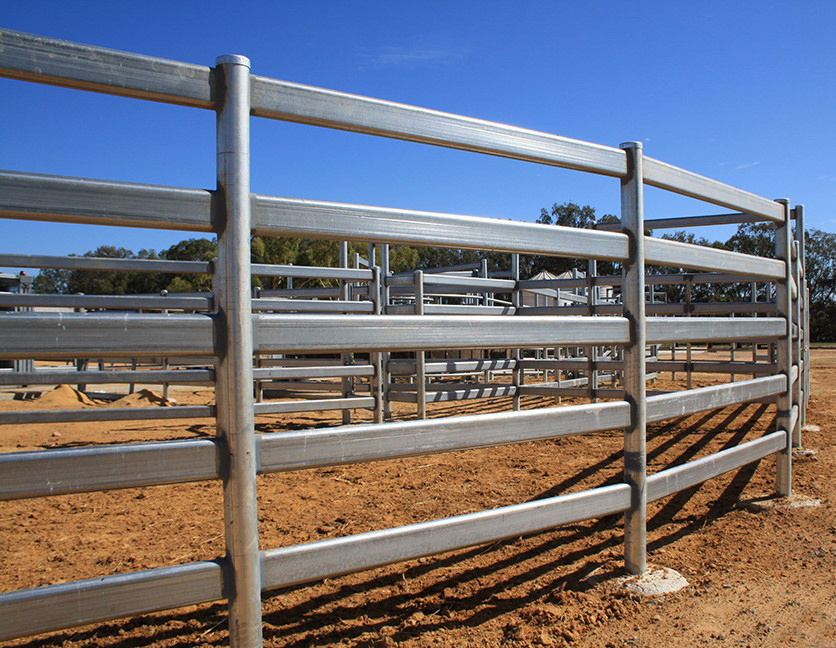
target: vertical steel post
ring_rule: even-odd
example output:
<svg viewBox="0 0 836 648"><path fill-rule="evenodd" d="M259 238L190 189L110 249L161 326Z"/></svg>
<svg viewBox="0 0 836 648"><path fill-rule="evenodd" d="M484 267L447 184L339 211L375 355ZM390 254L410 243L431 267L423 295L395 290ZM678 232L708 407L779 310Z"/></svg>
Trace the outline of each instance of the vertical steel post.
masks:
<svg viewBox="0 0 836 648"><path fill-rule="evenodd" d="M520 310L522 307L522 292L520 289L520 254L511 254L511 277L514 281L514 289L511 295L511 302L514 307L514 315L520 315ZM522 361L522 349L516 348L514 351L514 369L513 373L514 391L514 412L520 412L520 389L524 381L522 368L520 365Z"/></svg>
<svg viewBox="0 0 836 648"><path fill-rule="evenodd" d="M374 417L374 423L382 423L384 419L384 410L383 406L384 392L384 379L383 364L382 360L383 354L379 352L372 352L370 355L370 361L374 368L374 375L371 381L372 396L375 398ZM381 315L381 275L380 268L376 265L372 265L372 280L369 284L369 296L374 306L374 315ZM374 248L370 246L373 258Z"/></svg>
<svg viewBox="0 0 836 648"><path fill-rule="evenodd" d="M792 278L790 212L788 200L779 198L778 202L784 206L784 221L775 227L775 257L785 263L785 275L783 279L776 281L776 303L778 316L785 319L787 327L785 335L777 341L777 359L778 371L786 376L786 389L778 395L776 420L777 428L787 432L786 446L776 455L777 470L776 479L776 489L779 496L790 496L792 489L792 442L793 432L791 428L792 396L792 306L791 283Z"/></svg>
<svg viewBox="0 0 836 648"><path fill-rule="evenodd" d="M807 382L806 378L809 367L805 354L808 332L806 326L805 319L807 308L807 287L806 270L804 266L806 242L804 228L804 205L797 205L794 210L795 214L795 244L796 258L793 266L798 292L795 306L794 315L797 326L797 336L795 344L795 357L799 367L799 371L794 398L794 403L799 406L799 422L797 428L797 438L794 443L800 448L802 427L806 422L805 410L807 393Z"/></svg>
<svg viewBox="0 0 836 648"><path fill-rule="evenodd" d="M687 369L686 378L686 387L688 390L692 389L692 376L693 372L692 357L692 344L689 339L686 343L686 365ZM686 275L686 316L690 317L693 311L692 296L692 291L693 277L690 275Z"/></svg>
<svg viewBox="0 0 836 648"><path fill-rule="evenodd" d="M757 303L757 282L750 282L750 300L753 304ZM756 339L752 343L752 362L756 364L758 361L758 343ZM753 371L752 378L757 378L758 374ZM757 318L759 313L753 312L753 317Z"/></svg>
<svg viewBox="0 0 836 648"><path fill-rule="evenodd" d="M387 314L390 301L390 289L388 281L390 270L390 249L389 244L381 244L380 280L381 302L380 308L382 314ZM389 369L390 352L383 352L381 356L382 374L383 379L382 383L383 413L384 419L391 419L392 411L392 406L389 397L389 387L392 381Z"/></svg>
<svg viewBox="0 0 836 648"><path fill-rule="evenodd" d="M339 268L349 268L349 250L347 241L341 241L339 244ZM341 380L341 392L343 398L350 398L353 394L353 378L344 376ZM349 286L347 280L340 280L340 300L345 301L349 300ZM353 354L349 353L341 353L341 360L343 365L349 365L353 364ZM350 424L351 420L351 409L342 409L342 424Z"/></svg>
<svg viewBox="0 0 836 648"><path fill-rule="evenodd" d="M796 379L792 385L792 401L794 405L799 407L799 417L800 417L800 406L802 402L802 384L801 339L802 335L801 324L801 307L802 293L800 269L798 256L800 252L797 240L791 240L791 274L797 288L796 297L791 300L792 306L792 311L790 319L791 343L792 343L791 366L797 368ZM799 418L793 430L792 447L797 448L801 447L801 427Z"/></svg>
<svg viewBox="0 0 836 648"><path fill-rule="evenodd" d="M625 567L630 574L640 574L646 571L646 513L647 501L646 478L646 356L644 219L643 206L643 168L642 145L639 141L621 144L627 155L627 174L621 181L621 218L622 230L628 237L629 258L622 267L624 316L628 319L630 331L630 343L624 346L624 379L625 399L631 406L631 424L624 434L624 474L626 483L631 486L631 509L625 513Z"/></svg>
<svg viewBox="0 0 836 648"><path fill-rule="evenodd" d="M521 398L520 389L524 382L524 375L521 366L522 357L523 357L522 349L516 348L514 354L513 384L515 389L513 399L513 411L519 411L521 406ZM519 316L522 305L522 292L519 287L520 275L520 258L519 254L511 254L511 275L515 285L512 294L512 299L515 315Z"/></svg>
<svg viewBox="0 0 836 648"><path fill-rule="evenodd" d="M598 401L596 394L598 387L598 373L597 369L598 351L598 346L588 346L587 351L588 357L587 384L588 398L591 403L597 403ZM597 274L597 260L593 259L588 261L587 282L587 315L591 317L595 315L595 307L597 304L597 289L595 285L594 279Z"/></svg>
<svg viewBox="0 0 836 648"><path fill-rule="evenodd" d="M251 307L250 241L251 231L249 146L250 140L250 64L247 58L235 55L218 57L216 71L218 92L217 115L217 177L219 204L218 258L214 277L218 354L216 376L217 430L226 450L223 484L227 576L225 580L229 605L230 644L236 648L262 646L260 575L256 486L256 452L252 401L253 375L253 319Z"/></svg>
<svg viewBox="0 0 836 648"><path fill-rule="evenodd" d="M424 351L416 351L416 374L415 378L417 391L417 410L418 418L423 420L427 418L426 398L426 379L425 360L426 356ZM415 301L415 311L416 315L424 315L424 288L423 271L417 269L414 273Z"/></svg>

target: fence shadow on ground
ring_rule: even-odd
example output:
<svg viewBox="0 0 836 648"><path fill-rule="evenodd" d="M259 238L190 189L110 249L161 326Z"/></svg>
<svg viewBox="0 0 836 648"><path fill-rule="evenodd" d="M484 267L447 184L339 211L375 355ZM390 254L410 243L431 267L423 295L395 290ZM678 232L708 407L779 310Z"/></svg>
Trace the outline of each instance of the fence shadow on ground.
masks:
<svg viewBox="0 0 836 648"><path fill-rule="evenodd" d="M615 515L542 533L449 553L437 559L422 560L355 575L337 580L273 591L265 599L265 639L279 641L290 648L308 647L313 636L318 646L357 638L387 630L395 642L451 625L450 615L455 615L455 625L475 627L561 590L583 591L591 587L590 573L595 572L596 582L619 573L612 558L618 554L622 541L619 515ZM196 611L147 614L123 621L108 622L76 631L64 631L23 642L21 647L58 646L71 641L81 645L116 645L139 648L166 642L174 646L192 646L197 633L203 646L227 645L226 605L219 603L199 607ZM680 464L690 460L724 434L723 448L734 447L745 439L767 412L767 404L738 406L653 426L649 431L648 462L683 448L669 463ZM719 498L707 501L707 509L684 518L676 518L695 497L700 485L671 496L648 521L649 552L668 546L732 511L760 464L754 462L738 470ZM597 486L621 482L622 456L620 449L537 495L533 500L559 495L598 475L602 477ZM278 609L276 604L284 598L296 601Z"/></svg>

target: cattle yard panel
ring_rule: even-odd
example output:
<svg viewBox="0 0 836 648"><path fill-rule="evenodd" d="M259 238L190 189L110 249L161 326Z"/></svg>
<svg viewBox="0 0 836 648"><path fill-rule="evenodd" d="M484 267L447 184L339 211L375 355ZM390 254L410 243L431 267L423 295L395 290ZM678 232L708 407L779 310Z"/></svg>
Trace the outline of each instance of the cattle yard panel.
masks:
<svg viewBox="0 0 836 648"><path fill-rule="evenodd" d="M616 513L625 513L625 565L632 574L646 569L646 504L768 455L777 455L777 493L791 493L791 452L808 393L802 209L754 195L645 156L639 143L613 148L504 125L260 77L243 56L220 56L214 69L1 30L0 69L2 76L217 111L217 190L188 189L0 171L0 217L211 232L218 234L218 260L192 269L213 272L213 297L176 303L190 312L163 311L179 297L152 298L159 312L5 313L0 316L0 358L215 359L213 369L197 369L187 378L215 384L217 407L202 413L217 418L216 438L13 452L0 455L0 498L9 499L214 479L223 480L227 553L216 559L0 594L0 638L4 639L174 607L227 599L232 646L261 646L261 593L269 590ZM476 217L258 195L249 190L249 125L251 116L303 123L458 149L611 176L621 182L622 216L617 231L587 230ZM276 549L258 547L256 474L517 443L611 429L626 429L623 483L444 519ZM578 313L540 311L523 318L487 312L469 315L427 311L421 294L430 274L411 276L416 295L411 314L386 313L393 291L385 249L394 243L613 261L623 264L618 308L607 315L604 305L586 303ZM392 352L418 353L416 366L431 364L427 351L470 349L512 349L514 411L422 420L382 422ZM382 246L379 270L372 254L363 275L344 275L338 301L353 303L346 282L362 279L382 296L358 312L288 313L280 295L251 296L251 274L283 271L251 265L249 243L252 234L369 242ZM272 354L331 354L349 363L351 354L368 354L374 373L369 397L352 396L351 373L341 375L343 397L357 407L375 407L375 423L255 435L253 417L273 404L253 402L253 381L281 376L282 367L253 367L253 359ZM648 476L645 455L646 423L760 399L778 400L778 425L774 433ZM616 399L563 407L519 410L525 360L520 348L620 347L623 390ZM765 259L645 236L643 186L662 188L735 211L697 221L770 221L776 228L776 258ZM647 392L647 345L721 341L772 344L778 349L766 375L719 386L668 393ZM706 317L694 304L662 314L644 297L648 263L776 284L776 304L760 317ZM507 280L513 284L510 308L524 311L518 262ZM672 360L658 369L685 371L692 364L689 351L685 366ZM591 372L608 362L592 357L581 360ZM483 284L494 293L512 287L510 283ZM96 268L98 260L61 260ZM699 274L681 276L688 291ZM594 287L598 277L581 280Z"/></svg>

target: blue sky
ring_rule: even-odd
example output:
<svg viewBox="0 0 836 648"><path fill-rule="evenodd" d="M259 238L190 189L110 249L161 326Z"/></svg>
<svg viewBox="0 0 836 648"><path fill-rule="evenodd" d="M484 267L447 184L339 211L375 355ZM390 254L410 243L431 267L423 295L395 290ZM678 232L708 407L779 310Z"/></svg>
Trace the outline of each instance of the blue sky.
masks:
<svg viewBox="0 0 836 648"><path fill-rule="evenodd" d="M650 2L623 1L553 2L518 1L278 2L108 2L3 2L0 25L10 29L210 66L218 55L234 53L249 56L255 74L492 120L612 146L628 140L643 140L646 154L770 198L785 197L805 205L808 226L836 232L836 158L830 153L836 140L835 1ZM252 190L261 193L534 221L542 207L567 201L592 205L601 214L619 212L618 180L536 165L311 127L254 119L252 125ZM3 169L189 187L215 187L214 115L207 111L0 79ZM160 250L191 234L0 220L0 251L51 254L82 253L103 244ZM646 218L719 213L724 210L648 188ZM725 240L732 228L697 233Z"/></svg>

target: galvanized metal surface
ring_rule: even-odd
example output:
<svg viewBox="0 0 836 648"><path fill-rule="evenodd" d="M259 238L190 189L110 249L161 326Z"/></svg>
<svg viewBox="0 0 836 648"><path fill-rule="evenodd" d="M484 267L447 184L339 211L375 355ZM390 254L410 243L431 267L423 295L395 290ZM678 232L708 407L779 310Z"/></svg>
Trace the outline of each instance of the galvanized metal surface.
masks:
<svg viewBox="0 0 836 648"><path fill-rule="evenodd" d="M732 448L725 449L702 458L654 474L648 477L648 501L653 501L692 487L707 480L761 459L782 449L786 444L787 431L779 430L758 439L742 443Z"/></svg>
<svg viewBox="0 0 836 648"><path fill-rule="evenodd" d="M57 410L16 411L0 411L0 424L19 424L61 422L82 422L128 420L167 420L189 418L210 418L215 416L216 412L214 406L178 406L174 407L121 408Z"/></svg>
<svg viewBox="0 0 836 648"><path fill-rule="evenodd" d="M217 315L59 314L12 313L0 315L0 358L220 357L217 372L190 372L217 383L219 439L53 450L0 456L0 499L219 478L224 480L228 581L222 590L221 560L0 595L0 639L229 596L232 645L258 646L261 642L259 591L545 529L601 515L627 512L626 561L630 572L645 569L645 503L778 451L778 493L789 494L791 486L791 433L803 417L804 402L810 366L802 351L806 321L799 300L807 298L802 269L791 273L793 256L788 207L644 156L636 143L617 149L449 114L253 76L244 57L221 57L218 70L0 30L0 75L16 78L218 110L218 192L0 171L0 217L220 233L218 264L0 255L9 265L165 272L214 272ZM483 218L253 195L249 191L249 114L367 133L621 177L623 234ZM625 484L426 523L265 552L258 552L255 474L465 449L623 428L625 435ZM432 401L491 395L514 396L536 392L626 398L625 402L453 418L254 435L254 414L336 408L374 407L377 422L384 417L390 369L418 374L418 385L389 387L391 400ZM644 423L737 403L778 398L778 432L646 478ZM744 213L657 221L657 227L764 219L779 223L775 261L643 236L643 183L706 200ZM668 368L693 372L690 341L776 341L781 375L673 394L646 395L647 369ZM389 243L511 252L513 281L483 277L422 274L407 279L389 278ZM567 368L572 361L527 365L521 347L625 345L625 361L580 360L591 376L603 366L625 371L625 391L596 389L586 378L522 385L522 368ZM749 281L778 279L777 318L645 318L645 312L771 312L775 304L692 305L692 284ZM249 265L249 239L252 233L341 240L342 268ZM424 351L461 348L516 349L513 361L453 361L454 370L512 369L514 385L426 384L425 373L451 364L425 362ZM519 282L519 253L624 261L627 276ZM549 310L522 308L521 291L560 287L593 290L606 284L623 287L623 317L565 317L571 311L620 314L622 306L591 304ZM342 378L344 398L252 404L252 379L328 376ZM211 308L208 298L186 295L152 299L1 297L7 306L93 304L111 308ZM340 353L347 367L252 367L254 352ZM250 300L250 274L339 279L341 288L263 291L262 299ZM3 412L0 422L119 419L126 411ZM381 242L381 272L347 267L347 240ZM686 284L687 305L645 307L644 284ZM645 343L688 341L686 363L647 361ZM213 415L211 406L131 410L131 418ZM644 278L645 262L718 271ZM257 309L358 311L374 315L252 315L253 302ZM396 316L389 297L415 284L414 315ZM703 363L701 367L727 371L769 371L771 363ZM471 294L480 305L424 304L424 297ZM372 376L371 397L354 397L354 376ZM384 362L391 351L417 351L413 364ZM339 297L339 301L269 300L267 296ZM353 352L370 352L369 365L351 367ZM178 372L135 371L122 376L164 376ZM102 382L118 382L115 372L101 372ZM19 372L0 377L1 383L27 374ZM98 374L75 372L73 382Z"/></svg>
<svg viewBox="0 0 836 648"><path fill-rule="evenodd" d="M211 263L196 261L183 261L156 259L129 259L102 257L71 256L32 255L22 254L0 254L0 266L39 268L50 268L147 272L194 273L211 273Z"/></svg>
<svg viewBox="0 0 836 648"><path fill-rule="evenodd" d="M624 397L630 408L629 422L624 431L624 480L630 489L630 505L625 514L625 567L630 574L642 574L646 569L646 535L647 509L646 472L646 435L647 413L646 386L646 344L651 341L645 315L645 254L643 180L643 155L641 142L622 144L627 156L627 174L621 179L621 216L622 230L630 239L630 258L622 266L622 299L625 317L629 323L629 341L623 348L624 369L623 373Z"/></svg>
<svg viewBox="0 0 836 648"><path fill-rule="evenodd" d="M786 219L784 212L775 202L697 174L651 158L645 158L644 182L649 185L732 209L780 223Z"/></svg>
<svg viewBox="0 0 836 648"><path fill-rule="evenodd" d="M380 100L255 76L253 80L253 116L317 125L470 151L613 176L623 176L626 170L623 152L618 149L501 124Z"/></svg>
<svg viewBox="0 0 836 648"><path fill-rule="evenodd" d="M629 407L624 403L601 403L593 405L583 405L436 419L390 423L379 425L357 425L335 429L318 429L260 434L260 471L267 472L412 456L555 438L622 427L629 421Z"/></svg>
<svg viewBox="0 0 836 648"><path fill-rule="evenodd" d="M456 517L272 550L263 552L263 589L268 590L333 577L359 570L523 535L571 523L621 512L629 506L630 495L628 485L620 484Z"/></svg>
<svg viewBox="0 0 836 648"><path fill-rule="evenodd" d="M186 440L54 449L0 454L0 499L4 500L93 491L198 481L220 478L220 453L217 439L191 439Z"/></svg>
<svg viewBox="0 0 836 648"><path fill-rule="evenodd" d="M233 648L256 648L262 645L260 584L261 574L259 554L256 470L257 461L252 397L253 383L253 351L250 254L251 224L250 177L250 61L244 57L231 55L217 58L216 75L222 98L217 115L217 185L224 200L220 215L223 223L218 236L218 254L213 285L218 311L216 386L217 432L225 447L223 486L224 518L230 643Z"/></svg>
<svg viewBox="0 0 836 648"><path fill-rule="evenodd" d="M91 309L132 310L210 310L212 306L212 297L179 297L174 294L170 297L129 295L55 295L33 294L17 294L0 292L0 306L31 307L66 307Z"/></svg>
<svg viewBox="0 0 836 648"><path fill-rule="evenodd" d="M463 348L504 348L534 346L598 344L623 344L627 339L627 321L618 317L602 318L574 317L558 318L534 317L517 320L500 316L476 316L469 318L450 316L405 316L393 317L360 315L349 318L327 315L261 315L256 317L256 337L258 350L262 352L309 353L338 352L344 348L359 351L396 351Z"/></svg>
<svg viewBox="0 0 836 648"><path fill-rule="evenodd" d="M68 371L64 370L55 372L46 371L5 373L0 372L0 385L17 385L80 384L99 383L103 384L130 383L160 384L165 383L194 384L211 384L214 380L214 370L186 369L173 371L158 370L118 371Z"/></svg>
<svg viewBox="0 0 836 648"><path fill-rule="evenodd" d="M620 261L627 257L627 241L622 234L496 219L307 200L253 195L253 233L278 236L298 236L340 240L363 241L486 250L587 258L595 258Z"/></svg>
<svg viewBox="0 0 836 648"><path fill-rule="evenodd" d="M0 358L66 358L101 357L128 358L174 356L205 356L214 354L213 319L208 315L109 313L9 313L0 316Z"/></svg>
<svg viewBox="0 0 836 648"><path fill-rule="evenodd" d="M7 218L102 225L112 225L207 232L215 231L212 193L207 191L150 185L6 171L0 171L0 217Z"/></svg>
<svg viewBox="0 0 836 648"><path fill-rule="evenodd" d="M221 563L217 561L205 561L171 567L157 568L133 573L102 577L0 594L0 641L12 638L150 612L219 600L225 596Z"/></svg>
<svg viewBox="0 0 836 648"><path fill-rule="evenodd" d="M213 103L210 68L154 57L124 52L4 29L0 29L0 75L11 78L89 90L105 93L212 109Z"/></svg>
<svg viewBox="0 0 836 648"><path fill-rule="evenodd" d="M749 255L676 241L649 237L645 237L646 259L648 263L676 267L683 267L704 270L710 270L727 273L743 273L751 277L774 279L782 277L785 270L783 264L778 260Z"/></svg>

